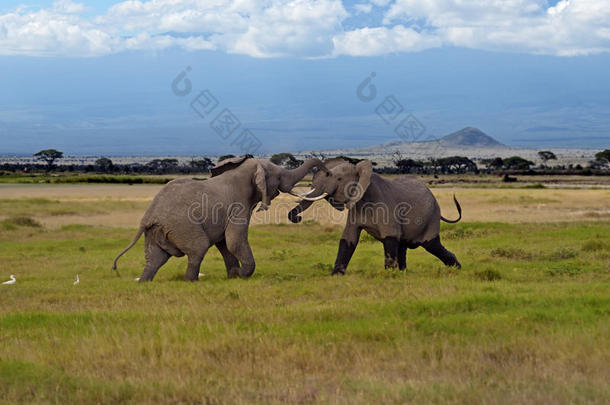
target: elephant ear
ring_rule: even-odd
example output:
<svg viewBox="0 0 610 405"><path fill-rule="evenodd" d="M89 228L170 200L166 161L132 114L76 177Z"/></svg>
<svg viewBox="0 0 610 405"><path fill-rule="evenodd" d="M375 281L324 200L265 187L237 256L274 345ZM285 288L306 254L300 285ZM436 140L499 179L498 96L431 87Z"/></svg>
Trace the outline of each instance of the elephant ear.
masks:
<svg viewBox="0 0 610 405"><path fill-rule="evenodd" d="M211 177L217 176L229 170L235 169L235 168L239 167L242 163L248 159L254 157L248 154L239 157L235 157L226 159L218 162L216 166L210 169Z"/></svg>
<svg viewBox="0 0 610 405"><path fill-rule="evenodd" d="M262 200L261 205L257 211L262 211L268 209L270 204L270 200L267 191L266 177L266 173L261 164L257 164L257 168L254 177L254 182L257 188L262 196Z"/></svg>
<svg viewBox="0 0 610 405"><path fill-rule="evenodd" d="M372 173L372 162L368 160L364 160L355 165L358 173L358 182L355 188L356 188L354 196L350 199L346 205L347 208L350 209L355 206L356 203L361 200L370 185Z"/></svg>

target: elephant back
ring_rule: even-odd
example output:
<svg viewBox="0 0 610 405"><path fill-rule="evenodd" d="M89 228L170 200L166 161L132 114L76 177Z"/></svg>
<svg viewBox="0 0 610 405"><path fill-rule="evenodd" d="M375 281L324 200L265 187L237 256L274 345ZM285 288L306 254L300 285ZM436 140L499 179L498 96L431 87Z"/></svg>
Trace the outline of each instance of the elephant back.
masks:
<svg viewBox="0 0 610 405"><path fill-rule="evenodd" d="M218 162L216 166L210 169L211 177L215 177L220 175L225 172L236 168L240 166L244 162L248 159L253 158L253 156L249 154L241 156L225 159L220 162Z"/></svg>

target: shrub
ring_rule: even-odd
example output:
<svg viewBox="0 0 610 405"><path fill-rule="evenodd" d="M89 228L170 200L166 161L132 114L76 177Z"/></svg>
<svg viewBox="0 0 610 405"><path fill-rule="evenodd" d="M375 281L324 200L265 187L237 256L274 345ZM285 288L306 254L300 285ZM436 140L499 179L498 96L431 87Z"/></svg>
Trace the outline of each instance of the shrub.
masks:
<svg viewBox="0 0 610 405"><path fill-rule="evenodd" d="M492 269L486 269L481 271L475 272L475 277L483 281L493 281L500 280L502 277L500 273L496 270Z"/></svg>
<svg viewBox="0 0 610 405"><path fill-rule="evenodd" d="M36 220L30 217L24 216L20 216L16 217L12 217L7 219L3 221L4 228L6 229L18 227L42 228L42 224Z"/></svg>
<svg viewBox="0 0 610 405"><path fill-rule="evenodd" d="M571 248L565 247L561 247L556 250L548 255L548 259L551 260L563 260L572 258L576 257L578 253L573 249Z"/></svg>
<svg viewBox="0 0 610 405"><path fill-rule="evenodd" d="M582 270L578 267L574 265L570 264L566 265L558 266L548 269L546 273L552 276L560 276L565 275L570 276L574 276L578 275L582 273Z"/></svg>
<svg viewBox="0 0 610 405"><path fill-rule="evenodd" d="M582 247L581 250L587 252L592 252L597 251L604 250L608 248L606 244L603 241L595 239L597 240L590 240L586 242L585 243Z"/></svg>
<svg viewBox="0 0 610 405"><path fill-rule="evenodd" d="M514 259L523 260L528 260L532 258L532 254L521 249L515 248L496 248L491 251L491 257L497 257Z"/></svg>

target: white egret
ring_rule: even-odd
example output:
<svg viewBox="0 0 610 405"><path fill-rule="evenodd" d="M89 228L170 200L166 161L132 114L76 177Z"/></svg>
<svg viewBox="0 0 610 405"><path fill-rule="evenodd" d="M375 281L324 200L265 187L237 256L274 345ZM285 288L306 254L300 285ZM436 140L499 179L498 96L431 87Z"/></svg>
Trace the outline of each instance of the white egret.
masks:
<svg viewBox="0 0 610 405"><path fill-rule="evenodd" d="M16 280L15 276L11 274L10 276L10 280L6 281L2 283L4 285L8 285L16 283Z"/></svg>
<svg viewBox="0 0 610 405"><path fill-rule="evenodd" d="M76 281L74 281L73 285L78 285L80 282L79 276L77 273L76 277Z"/></svg>

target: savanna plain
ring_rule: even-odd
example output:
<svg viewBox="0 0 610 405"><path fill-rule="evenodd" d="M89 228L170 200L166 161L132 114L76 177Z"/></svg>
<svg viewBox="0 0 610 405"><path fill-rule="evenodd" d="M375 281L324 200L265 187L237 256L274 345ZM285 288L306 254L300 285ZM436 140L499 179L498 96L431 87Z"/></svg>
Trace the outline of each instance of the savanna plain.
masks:
<svg viewBox="0 0 610 405"><path fill-rule="evenodd" d="M273 201L272 209L254 217L249 237L258 268L249 280L227 279L221 255L213 248L206 254L199 283L183 282L186 259L172 258L150 284L135 283L144 265L143 239L119 263L120 278L111 269L112 259L134 238L140 217L161 185L0 185L0 282L15 274L16 284L0 286L0 403L203 403L216 404L333 403L340 404L405 403L610 404L610 178L600 178L598 184L581 186L554 184L504 188L459 182L432 185L445 217L455 218L454 192L462 205L464 218L459 224L442 224L441 238L464 266L461 270L448 268L421 248L407 252L407 271L384 270L382 245L364 233L345 276L330 277L345 217L321 201L305 213L302 224L289 224L285 215L295 202L284 194Z"/></svg>

